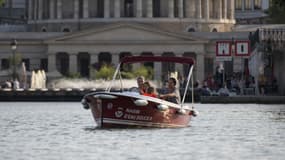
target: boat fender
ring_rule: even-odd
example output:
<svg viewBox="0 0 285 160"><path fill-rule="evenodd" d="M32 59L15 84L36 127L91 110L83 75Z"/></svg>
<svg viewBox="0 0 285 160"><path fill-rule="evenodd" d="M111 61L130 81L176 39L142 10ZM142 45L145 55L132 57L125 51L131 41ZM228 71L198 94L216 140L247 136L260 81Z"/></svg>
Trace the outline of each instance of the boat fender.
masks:
<svg viewBox="0 0 285 160"><path fill-rule="evenodd" d="M105 94L97 94L99 95L94 95L94 98L107 99L116 99L117 97L117 96Z"/></svg>
<svg viewBox="0 0 285 160"><path fill-rule="evenodd" d="M164 111L170 108L168 106L163 104L159 104L157 107L159 110Z"/></svg>
<svg viewBox="0 0 285 160"><path fill-rule="evenodd" d="M134 104L137 106L147 106L148 105L148 101L146 100L138 99L134 101Z"/></svg>
<svg viewBox="0 0 285 160"><path fill-rule="evenodd" d="M81 105L82 104L84 109L89 109L90 108L85 98L84 97L81 101Z"/></svg>
<svg viewBox="0 0 285 160"><path fill-rule="evenodd" d="M189 113L189 115L193 115L194 117L198 116L199 112L195 110L191 110Z"/></svg>
<svg viewBox="0 0 285 160"><path fill-rule="evenodd" d="M180 109L176 112L179 114L186 114L186 110L184 109Z"/></svg>

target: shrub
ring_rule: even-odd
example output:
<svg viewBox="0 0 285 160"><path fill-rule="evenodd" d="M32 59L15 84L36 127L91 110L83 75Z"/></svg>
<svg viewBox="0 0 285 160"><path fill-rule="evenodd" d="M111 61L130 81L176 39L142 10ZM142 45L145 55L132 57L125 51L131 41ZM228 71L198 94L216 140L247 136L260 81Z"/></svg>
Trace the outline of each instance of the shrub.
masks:
<svg viewBox="0 0 285 160"><path fill-rule="evenodd" d="M72 79L77 78L81 78L81 74L78 72L74 72L76 73L68 73L67 78L71 78Z"/></svg>
<svg viewBox="0 0 285 160"><path fill-rule="evenodd" d="M115 68L112 66L108 65L104 65L98 70L100 71L95 70L93 74L94 77L92 78L99 79L103 79L108 80L112 79L113 75L115 71Z"/></svg>

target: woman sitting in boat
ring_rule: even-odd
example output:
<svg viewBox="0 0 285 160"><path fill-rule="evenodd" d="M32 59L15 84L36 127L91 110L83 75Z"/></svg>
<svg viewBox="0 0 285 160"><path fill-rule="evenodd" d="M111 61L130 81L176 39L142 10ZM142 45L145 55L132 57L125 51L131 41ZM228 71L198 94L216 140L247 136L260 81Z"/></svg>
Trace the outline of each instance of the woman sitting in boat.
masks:
<svg viewBox="0 0 285 160"><path fill-rule="evenodd" d="M179 90L175 87L177 83L176 79L172 77L170 79L169 77L168 84L168 88L165 89L165 93L159 95L159 97L167 101L179 104L181 102L180 98L180 94Z"/></svg>
<svg viewBox="0 0 285 160"><path fill-rule="evenodd" d="M144 91L146 91L142 94L146 96L155 97L156 99L157 95L155 92L154 86L153 88L147 80L145 83L144 81Z"/></svg>

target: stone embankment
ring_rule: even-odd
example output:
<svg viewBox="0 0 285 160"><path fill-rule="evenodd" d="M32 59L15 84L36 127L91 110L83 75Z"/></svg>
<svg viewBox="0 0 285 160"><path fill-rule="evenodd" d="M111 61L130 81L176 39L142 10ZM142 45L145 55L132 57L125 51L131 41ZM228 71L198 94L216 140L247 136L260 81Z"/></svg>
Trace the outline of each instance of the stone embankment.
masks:
<svg viewBox="0 0 285 160"><path fill-rule="evenodd" d="M27 101L59 101L66 102L64 101L76 102L80 102L84 95L91 92L95 92L95 89L52 89L30 90L5 90L1 89L0 92L0 101L4 102ZM252 95L240 96L201 96L197 92L194 97L195 99L195 103L197 102L205 104L216 103L247 103L268 104L285 104L285 96L256 96ZM191 102L191 94L190 90L186 97L185 102ZM96 89L96 91L104 91L104 89ZM114 91L121 91L119 90L111 90Z"/></svg>

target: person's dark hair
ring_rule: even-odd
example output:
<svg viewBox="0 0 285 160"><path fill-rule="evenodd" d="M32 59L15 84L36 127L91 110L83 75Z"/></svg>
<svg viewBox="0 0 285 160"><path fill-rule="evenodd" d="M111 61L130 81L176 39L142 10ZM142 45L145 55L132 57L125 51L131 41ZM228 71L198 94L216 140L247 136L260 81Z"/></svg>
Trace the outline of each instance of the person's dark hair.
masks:
<svg viewBox="0 0 285 160"><path fill-rule="evenodd" d="M147 93L150 94L154 92L154 87L151 87L151 86L147 89Z"/></svg>
<svg viewBox="0 0 285 160"><path fill-rule="evenodd" d="M176 82L177 83L175 78L171 77L172 78L168 78L173 81L174 85L175 86L176 86Z"/></svg>

